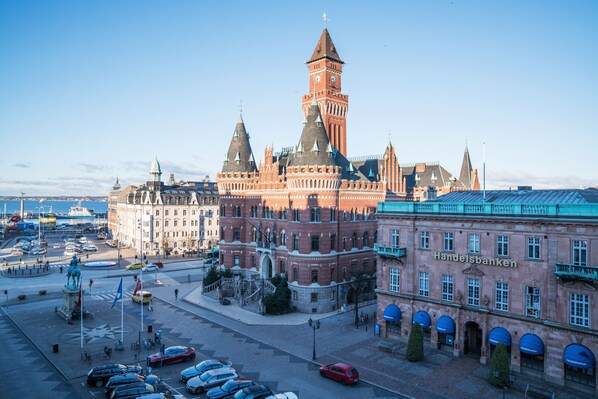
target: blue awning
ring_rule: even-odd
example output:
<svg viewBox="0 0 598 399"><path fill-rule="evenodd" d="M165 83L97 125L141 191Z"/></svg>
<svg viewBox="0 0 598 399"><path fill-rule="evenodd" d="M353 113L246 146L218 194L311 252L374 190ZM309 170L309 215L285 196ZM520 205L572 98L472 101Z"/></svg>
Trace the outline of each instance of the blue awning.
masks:
<svg viewBox="0 0 598 399"><path fill-rule="evenodd" d="M488 339L490 344L494 345L498 345L499 343L503 343L508 348L511 344L511 337L509 332L504 328L500 327L496 327L491 331Z"/></svg>
<svg viewBox="0 0 598 399"><path fill-rule="evenodd" d="M414 316L413 320L413 324L417 323L421 325L423 329L424 328L429 328L431 325L431 319L428 313L424 311L418 311Z"/></svg>
<svg viewBox="0 0 598 399"><path fill-rule="evenodd" d="M592 352L586 347L582 345L576 344L571 344L566 347L564 351L563 358L564 363L572 367L584 369L591 369L595 367L595 358Z"/></svg>
<svg viewBox="0 0 598 399"><path fill-rule="evenodd" d="M441 316L438 320L436 326L436 330L441 333L448 334L454 334L455 332L455 324L452 318L448 316Z"/></svg>
<svg viewBox="0 0 598 399"><path fill-rule="evenodd" d="M384 319L388 321L400 321L402 317L402 314L400 310L397 305L391 304L386 307L386 308L384 312Z"/></svg>
<svg viewBox="0 0 598 399"><path fill-rule="evenodd" d="M532 334L526 334L521 337L520 344L520 351L527 354L534 355L544 355L544 345L542 339L536 335Z"/></svg>

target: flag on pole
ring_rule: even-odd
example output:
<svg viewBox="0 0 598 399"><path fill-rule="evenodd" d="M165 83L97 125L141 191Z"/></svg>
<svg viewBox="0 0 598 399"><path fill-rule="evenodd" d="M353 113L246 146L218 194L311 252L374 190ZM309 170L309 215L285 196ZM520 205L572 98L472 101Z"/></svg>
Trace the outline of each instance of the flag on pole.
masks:
<svg viewBox="0 0 598 399"><path fill-rule="evenodd" d="M80 286L78 296L77 308L81 313L82 309L82 288L80 284Z"/></svg>
<svg viewBox="0 0 598 399"><path fill-rule="evenodd" d="M134 295L139 291L140 291L142 287L141 286L141 280L139 277L137 280L137 284L133 294Z"/></svg>
<svg viewBox="0 0 598 399"><path fill-rule="evenodd" d="M122 299L123 293L122 288L123 278L121 277L120 283L115 297L114 300L113 304L111 308L113 308L116 304L118 301Z"/></svg>

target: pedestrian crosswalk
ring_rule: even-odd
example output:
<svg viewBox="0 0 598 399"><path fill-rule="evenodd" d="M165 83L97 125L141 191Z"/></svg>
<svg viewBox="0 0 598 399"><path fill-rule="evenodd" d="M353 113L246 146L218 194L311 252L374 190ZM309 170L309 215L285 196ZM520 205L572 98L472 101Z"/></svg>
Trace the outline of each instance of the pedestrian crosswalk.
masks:
<svg viewBox="0 0 598 399"><path fill-rule="evenodd" d="M91 297L96 300L100 300L112 302L116 296L116 292L114 291L109 292L105 292L91 293ZM131 299L133 294L130 292L123 292L123 297L126 299Z"/></svg>

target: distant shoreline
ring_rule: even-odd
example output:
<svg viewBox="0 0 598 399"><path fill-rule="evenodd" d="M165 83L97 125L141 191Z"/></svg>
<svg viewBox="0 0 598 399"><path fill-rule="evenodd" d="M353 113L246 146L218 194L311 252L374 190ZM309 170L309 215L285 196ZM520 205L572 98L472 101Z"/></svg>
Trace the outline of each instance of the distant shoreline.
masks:
<svg viewBox="0 0 598 399"><path fill-rule="evenodd" d="M15 200L19 201L23 199L27 201L37 201L41 200L50 201L76 201L99 202L107 202L107 196L26 196L22 197L18 196L0 196L0 201L4 201Z"/></svg>

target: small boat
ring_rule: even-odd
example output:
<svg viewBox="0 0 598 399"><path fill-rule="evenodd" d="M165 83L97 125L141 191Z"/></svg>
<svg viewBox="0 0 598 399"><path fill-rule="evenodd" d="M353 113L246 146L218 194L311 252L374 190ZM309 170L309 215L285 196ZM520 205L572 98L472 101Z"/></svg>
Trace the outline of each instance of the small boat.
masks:
<svg viewBox="0 0 598 399"><path fill-rule="evenodd" d="M85 207L81 206L80 201L77 205L70 207L69 213L58 213L53 216L58 219L71 219L90 218L94 217L93 211Z"/></svg>
<svg viewBox="0 0 598 399"><path fill-rule="evenodd" d="M41 216L39 219L42 224L55 224L56 222L56 218L53 213L48 213L46 214Z"/></svg>

